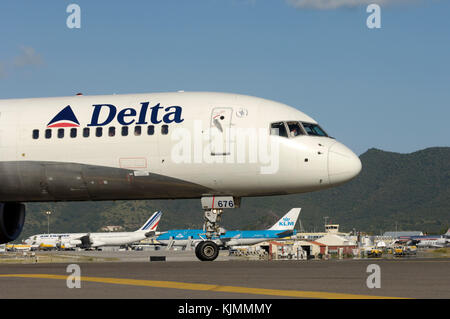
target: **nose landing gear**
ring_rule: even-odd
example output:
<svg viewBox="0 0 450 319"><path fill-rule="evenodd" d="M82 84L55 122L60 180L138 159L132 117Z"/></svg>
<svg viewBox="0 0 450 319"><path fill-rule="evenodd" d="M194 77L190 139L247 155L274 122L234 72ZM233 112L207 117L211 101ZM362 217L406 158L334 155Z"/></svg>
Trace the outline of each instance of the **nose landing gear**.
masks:
<svg viewBox="0 0 450 319"><path fill-rule="evenodd" d="M198 243L195 249L195 253L197 258L202 261L212 261L216 259L219 253L219 244L223 245L220 237L226 233L225 229L219 227L219 224L224 208L235 208L235 199L231 196L209 196L207 197L202 197L201 201L204 212L204 224L203 228L206 239ZM237 199L237 204L239 204L240 199Z"/></svg>

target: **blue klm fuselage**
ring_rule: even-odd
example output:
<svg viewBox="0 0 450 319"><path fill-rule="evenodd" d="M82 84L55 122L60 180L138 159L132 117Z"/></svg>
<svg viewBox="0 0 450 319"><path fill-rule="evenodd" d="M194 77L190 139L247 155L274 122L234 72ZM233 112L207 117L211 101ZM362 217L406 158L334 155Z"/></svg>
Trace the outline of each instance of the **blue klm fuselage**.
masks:
<svg viewBox="0 0 450 319"><path fill-rule="evenodd" d="M244 244L250 244L264 241L274 239L278 239L282 238L296 234L295 230L290 231L282 230L252 230L244 231L236 230L234 231L227 231L226 234L220 237L223 241L225 239L235 241L240 241L235 245ZM164 244L165 244L165 241L169 241L172 239L176 241L186 241L190 239L194 241L197 240L203 240L207 237L204 236L205 232L201 229L182 229L178 230L170 230L163 234L157 237L156 240Z"/></svg>

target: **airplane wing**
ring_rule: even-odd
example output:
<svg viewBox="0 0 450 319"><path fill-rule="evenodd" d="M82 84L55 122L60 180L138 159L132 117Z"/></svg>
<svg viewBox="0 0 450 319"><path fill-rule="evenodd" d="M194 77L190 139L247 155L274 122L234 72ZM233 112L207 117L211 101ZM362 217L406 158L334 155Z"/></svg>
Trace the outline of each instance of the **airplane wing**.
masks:
<svg viewBox="0 0 450 319"><path fill-rule="evenodd" d="M145 237L149 238L150 237L155 237L156 233L154 230L150 230L152 231L149 231L145 233Z"/></svg>
<svg viewBox="0 0 450 319"><path fill-rule="evenodd" d="M81 247L83 248L87 248L104 246L106 244L96 238L91 237L91 235L90 233L80 238L81 242Z"/></svg>
<svg viewBox="0 0 450 319"><path fill-rule="evenodd" d="M163 234L167 233L167 231L161 232L153 230L150 231L144 234L148 238L153 237L157 237Z"/></svg>
<svg viewBox="0 0 450 319"><path fill-rule="evenodd" d="M80 237L79 240L81 240L81 246L84 247L90 247L91 245L90 233L89 233L84 236Z"/></svg>
<svg viewBox="0 0 450 319"><path fill-rule="evenodd" d="M285 231L277 234L277 236L280 238L287 237L292 235L293 234L293 230L287 230Z"/></svg>
<svg viewBox="0 0 450 319"><path fill-rule="evenodd" d="M220 237L220 240L224 242L227 242L233 239L238 239L242 236L239 234L236 235L232 237Z"/></svg>

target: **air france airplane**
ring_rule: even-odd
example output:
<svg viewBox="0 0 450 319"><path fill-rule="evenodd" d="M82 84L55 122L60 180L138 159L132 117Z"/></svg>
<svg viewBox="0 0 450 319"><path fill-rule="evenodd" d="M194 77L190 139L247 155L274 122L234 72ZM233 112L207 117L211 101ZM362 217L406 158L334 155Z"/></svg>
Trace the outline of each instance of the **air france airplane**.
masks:
<svg viewBox="0 0 450 319"><path fill-rule="evenodd" d="M221 238L213 238L219 245L229 247L233 246L252 245L265 241L281 239L290 236L295 235L296 231L294 230L301 208L293 208L272 226L266 230L249 230L243 231L239 230L231 231L227 231ZM169 245L185 247L196 244L204 240L204 231L201 229L183 229L181 230L170 230L157 237L156 240L163 245Z"/></svg>
<svg viewBox="0 0 450 319"><path fill-rule="evenodd" d="M0 100L0 243L12 242L20 235L25 219L25 202L32 202L123 200L201 198L208 239L222 232L218 224L224 208L239 207L241 197L293 194L320 190L343 184L358 175L361 169L361 161L350 149L327 134L314 119L294 107L265 99L237 94L202 92L174 92L170 93L61 97ZM196 252L197 257L212 261L218 248L209 240L205 240Z"/></svg>
<svg viewBox="0 0 450 319"><path fill-rule="evenodd" d="M25 243L35 248L59 248L68 249L77 247L88 248L96 248L106 246L116 246L127 245L151 237L159 235L160 233L156 231L162 214L160 210L151 216L141 228L133 232L109 232L87 233L46 234L41 234L32 236L25 240Z"/></svg>

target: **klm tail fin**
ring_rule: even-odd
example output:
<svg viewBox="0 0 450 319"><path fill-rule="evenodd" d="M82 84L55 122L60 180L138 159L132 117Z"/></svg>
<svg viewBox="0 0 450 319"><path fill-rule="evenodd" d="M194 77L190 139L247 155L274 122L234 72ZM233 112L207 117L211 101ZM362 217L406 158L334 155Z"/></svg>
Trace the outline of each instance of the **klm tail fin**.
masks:
<svg viewBox="0 0 450 319"><path fill-rule="evenodd" d="M268 230L293 230L294 228L300 213L301 209L302 208L293 208L286 214L276 223Z"/></svg>
<svg viewBox="0 0 450 319"><path fill-rule="evenodd" d="M139 230L140 231L155 231L157 228L159 222L162 215L162 211L158 211L153 214Z"/></svg>

